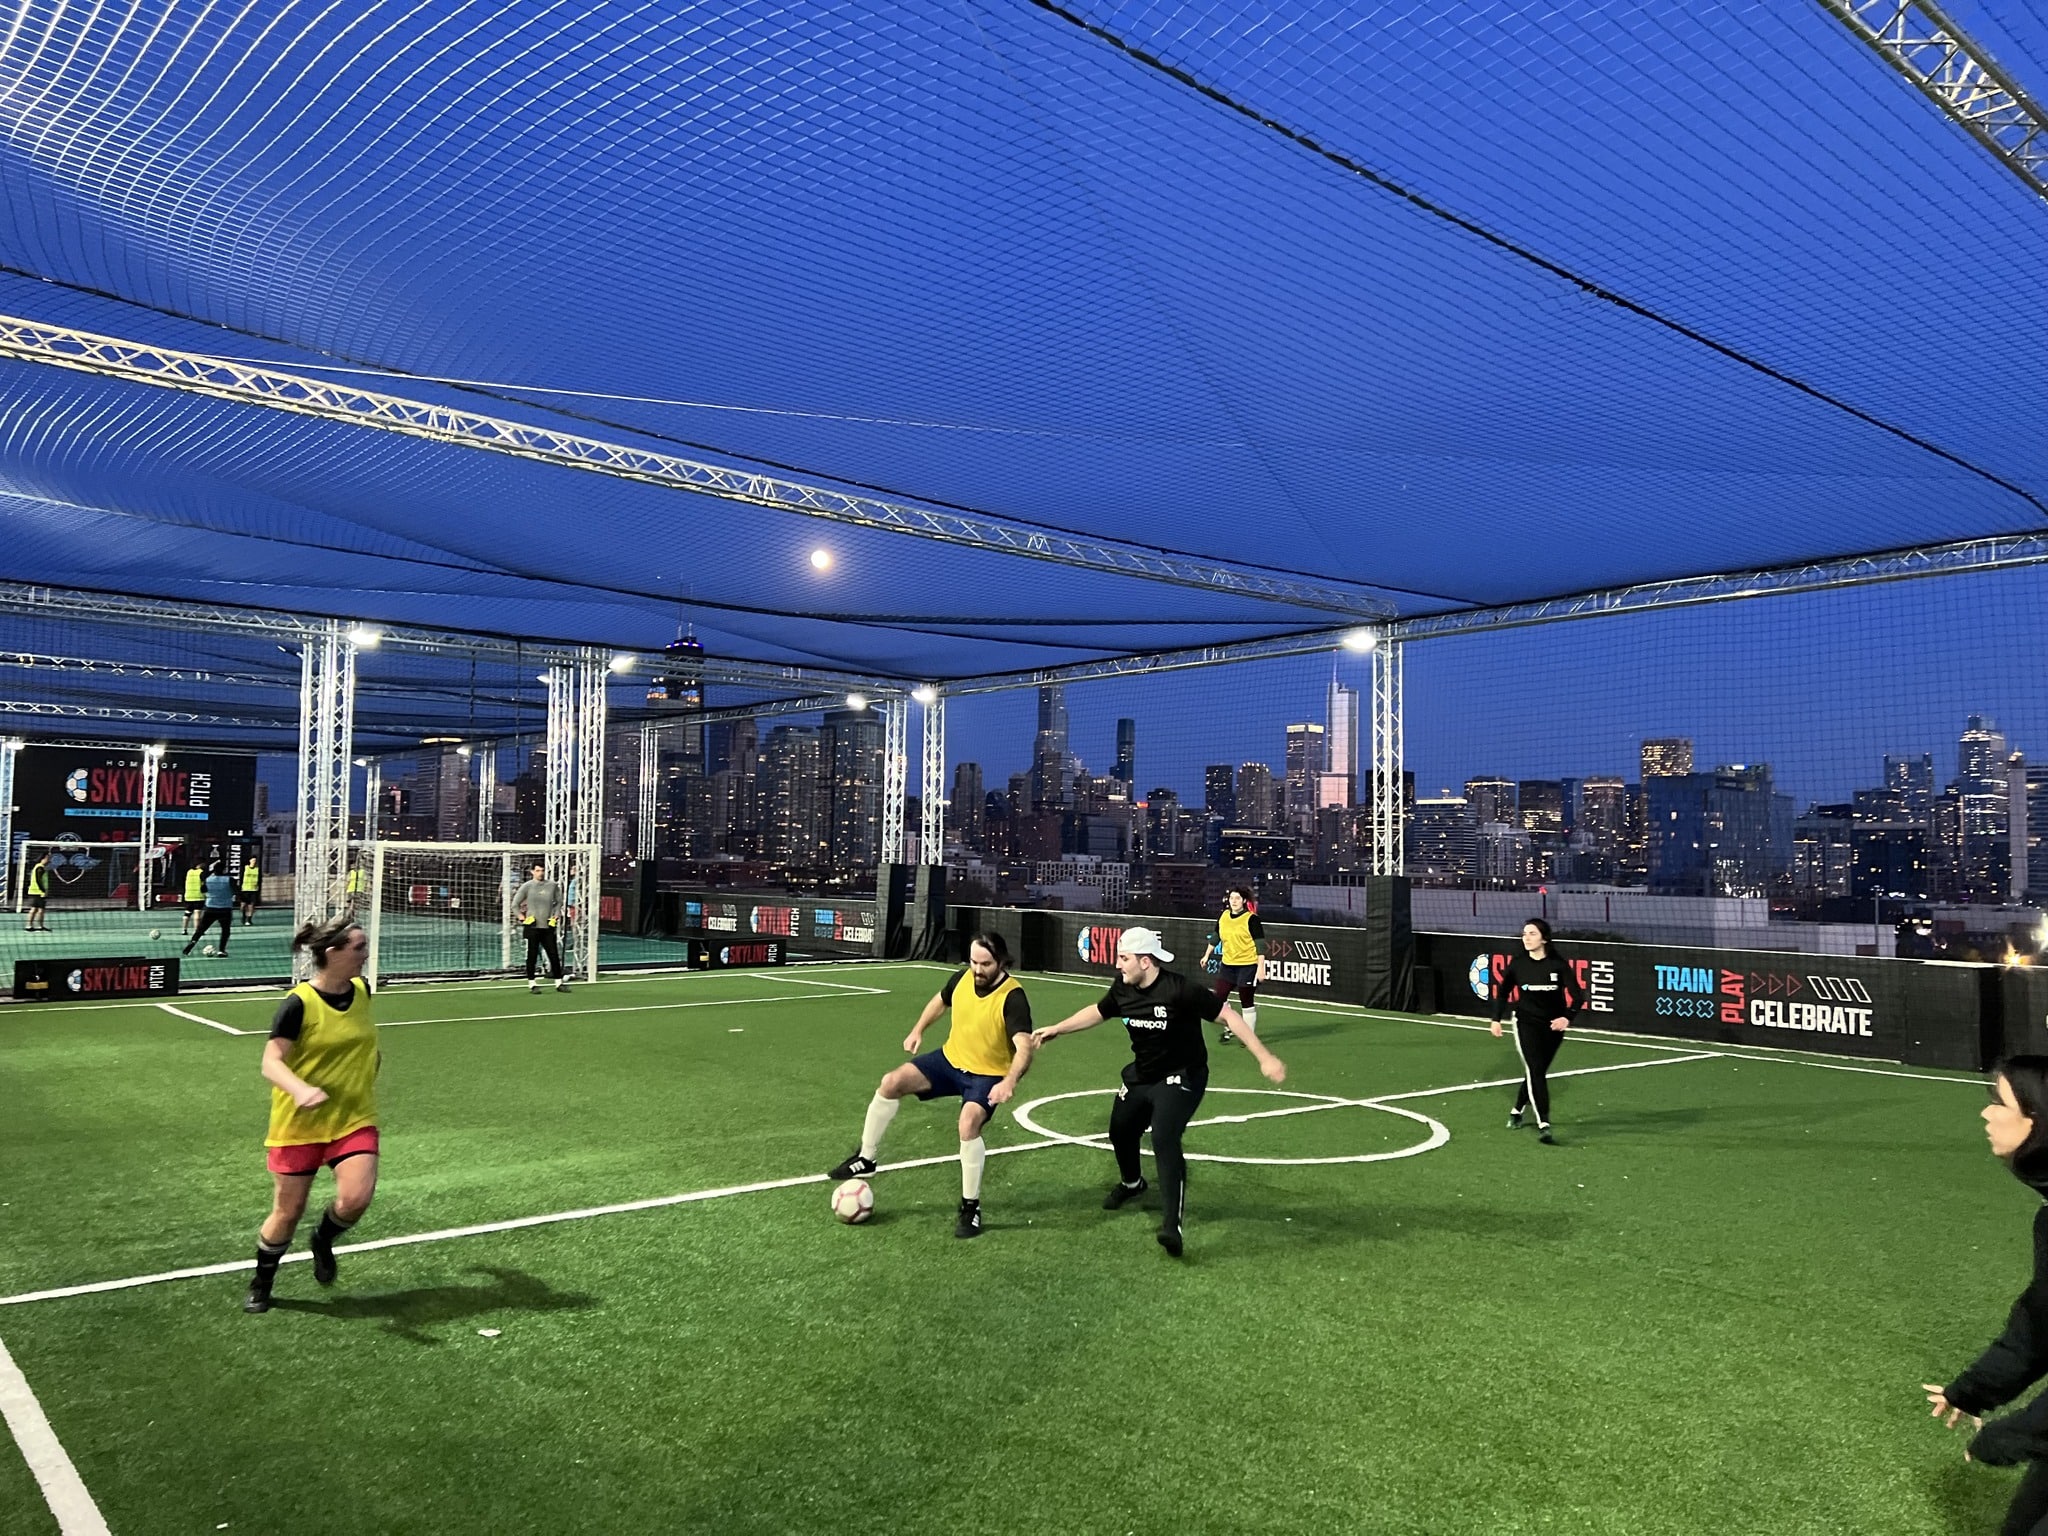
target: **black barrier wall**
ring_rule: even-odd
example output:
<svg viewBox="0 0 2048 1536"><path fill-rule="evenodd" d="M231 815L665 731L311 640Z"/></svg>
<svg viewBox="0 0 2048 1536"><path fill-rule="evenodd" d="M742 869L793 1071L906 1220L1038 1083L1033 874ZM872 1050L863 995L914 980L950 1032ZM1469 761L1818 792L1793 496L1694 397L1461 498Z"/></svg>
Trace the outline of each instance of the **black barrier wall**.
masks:
<svg viewBox="0 0 2048 1536"><path fill-rule="evenodd" d="M1995 969L1842 956L1588 943L1561 943L1588 996L1582 1025L1701 1041L1775 1047L1977 1070L1997 1050L1996 1031L1985 1028L2003 1012ZM1510 936L1417 935L1419 962L1433 973L1441 1011L1484 1016L1491 1013L1490 988L1518 941Z"/></svg>

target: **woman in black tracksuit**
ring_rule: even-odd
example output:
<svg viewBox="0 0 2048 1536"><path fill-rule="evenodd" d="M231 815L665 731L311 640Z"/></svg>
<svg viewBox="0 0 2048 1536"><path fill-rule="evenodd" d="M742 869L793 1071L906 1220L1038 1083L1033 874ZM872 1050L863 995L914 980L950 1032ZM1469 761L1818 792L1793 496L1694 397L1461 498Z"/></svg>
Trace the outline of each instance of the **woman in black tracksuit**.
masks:
<svg viewBox="0 0 2048 1536"><path fill-rule="evenodd" d="M2029 1463L2001 1528L2002 1536L2048 1536L2048 1394L2042 1394L2018 1412L1984 1425L1981 1416L2014 1400L2048 1372L2048 1203L2035 1211L2033 1223L2033 1278L2011 1309L2005 1329L1980 1358L1949 1386L1922 1384L1935 1415L1952 1428L1966 1415L1977 1429L1965 1455L1996 1466ZM1991 1149L2021 1181L2048 1199L2048 1056L2012 1056L1993 1070L1991 1103L1981 1112Z"/></svg>
<svg viewBox="0 0 2048 1536"><path fill-rule="evenodd" d="M1547 1073L1573 1018L1584 1004L1584 994L1571 964L1552 946L1549 925L1543 919L1533 919L1523 925L1521 940L1524 952L1511 958L1493 986L1493 1035L1502 1035L1502 1022L1512 994L1516 1043L1524 1068L1508 1122L1509 1129L1521 1128L1524 1111L1533 1101L1541 1142L1552 1143Z"/></svg>

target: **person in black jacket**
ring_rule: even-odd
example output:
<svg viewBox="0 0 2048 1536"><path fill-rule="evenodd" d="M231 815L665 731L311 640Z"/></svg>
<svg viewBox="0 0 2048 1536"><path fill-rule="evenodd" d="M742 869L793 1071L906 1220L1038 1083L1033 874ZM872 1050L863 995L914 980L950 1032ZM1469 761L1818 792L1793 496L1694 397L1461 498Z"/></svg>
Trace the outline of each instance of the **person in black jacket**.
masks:
<svg viewBox="0 0 2048 1536"><path fill-rule="evenodd" d="M2048 1536L2048 1394L2042 1394L2021 1410L1985 1425L1982 1416L2012 1401L2048 1373L2048 1203L2037 1208L2033 1223L2034 1270L2031 1282L2012 1307L2004 1330L1979 1359L1949 1385L1922 1384L1934 1416L1951 1428L1967 1416L1975 1431L1965 1457L1998 1466L2029 1462L2001 1529L2004 1536ZM2048 1199L2048 1056L2026 1055L2008 1058L1993 1070L1991 1103L1981 1112L1991 1150L2024 1183Z"/></svg>
<svg viewBox="0 0 2048 1536"><path fill-rule="evenodd" d="M1509 1129L1520 1129L1525 1111L1533 1102L1542 1143L1553 1143L1547 1073L1573 1018L1584 1004L1584 994L1572 965L1554 949L1548 923L1534 918L1523 925L1521 937L1524 953L1513 957L1494 983L1492 1034L1498 1038L1503 1032L1501 1022L1513 996L1516 1045L1525 1069L1508 1120Z"/></svg>

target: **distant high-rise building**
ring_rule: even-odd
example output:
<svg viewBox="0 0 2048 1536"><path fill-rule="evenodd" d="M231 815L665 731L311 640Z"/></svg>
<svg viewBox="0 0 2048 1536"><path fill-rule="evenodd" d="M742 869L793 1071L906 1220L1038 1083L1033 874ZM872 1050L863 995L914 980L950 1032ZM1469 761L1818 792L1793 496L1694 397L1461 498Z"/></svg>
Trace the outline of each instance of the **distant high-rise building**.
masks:
<svg viewBox="0 0 2048 1536"><path fill-rule="evenodd" d="M1511 824L1519 823L1516 783L1500 777L1482 776L1467 779L1465 783L1465 797L1477 822Z"/></svg>
<svg viewBox="0 0 2048 1536"><path fill-rule="evenodd" d="M2010 755L2007 765L2008 889L2005 899L2014 904L2023 903L2029 886L2029 834L2030 824L2024 755L2016 752Z"/></svg>
<svg viewBox="0 0 2048 1536"><path fill-rule="evenodd" d="M1227 764L1206 765L1204 772L1204 811L1207 816L1221 819L1226 823L1234 823L1237 817L1237 804L1233 768Z"/></svg>
<svg viewBox="0 0 2048 1536"><path fill-rule="evenodd" d="M1272 830L1276 820L1276 789L1270 767L1263 762L1247 762L1238 765L1236 790L1237 825L1257 830Z"/></svg>
<svg viewBox="0 0 2048 1536"><path fill-rule="evenodd" d="M885 722L876 710L837 709L825 712L820 733L820 777L825 793L826 834L830 867L843 872L871 869L880 859Z"/></svg>
<svg viewBox="0 0 2048 1536"><path fill-rule="evenodd" d="M1183 835L1181 807L1178 794L1170 788L1157 787L1149 791L1145 799L1146 833L1146 851L1153 859L1171 859L1178 856Z"/></svg>
<svg viewBox="0 0 2048 1536"><path fill-rule="evenodd" d="M1959 797L1956 855L1957 875L1964 897L1993 902L2005 900L2010 873L2008 761L2010 755L2005 738L1988 716L1970 715L1958 744L1958 768L1955 787Z"/></svg>
<svg viewBox="0 0 2048 1536"><path fill-rule="evenodd" d="M1592 856L1587 873L1592 878L1604 881L1617 879L1627 865L1628 811L1628 786L1620 777L1599 776L1586 778L1581 785L1580 807L1575 833Z"/></svg>
<svg viewBox="0 0 2048 1536"><path fill-rule="evenodd" d="M1883 787L1897 796L1897 804L1905 819L1925 821L1930 817L1935 790L1935 783L1932 753L1913 756L1886 755L1883 760Z"/></svg>
<svg viewBox="0 0 2048 1536"><path fill-rule="evenodd" d="M1032 809L1057 809L1066 803L1071 771L1068 713L1061 684L1042 685L1038 691L1037 717L1038 723L1034 746L1031 791Z"/></svg>
<svg viewBox="0 0 2048 1536"><path fill-rule="evenodd" d="M704 707L702 681L705 652L701 644L687 631L678 636L665 647L654 671L646 698L647 705L669 712L701 711Z"/></svg>
<svg viewBox="0 0 2048 1536"><path fill-rule="evenodd" d="M1421 884L1454 885L1470 883L1475 877L1479 827L1465 798L1445 795L1437 798L1419 798L1406 810L1404 864L1407 876Z"/></svg>
<svg viewBox="0 0 2048 1536"><path fill-rule="evenodd" d="M1116 763L1111 776L1121 782L1127 798L1135 798L1135 747L1136 721L1130 718L1119 718L1116 723Z"/></svg>
<svg viewBox="0 0 2048 1536"><path fill-rule="evenodd" d="M1318 804L1324 806L1348 806L1356 802L1360 751L1360 692L1332 678L1328 700L1327 773L1342 780L1341 785L1326 788L1318 795Z"/></svg>
<svg viewBox="0 0 2048 1536"><path fill-rule="evenodd" d="M1319 778L1327 767L1327 732L1320 723L1305 722L1286 725L1284 812L1289 830L1304 831L1312 824L1319 789Z"/></svg>
<svg viewBox="0 0 2048 1536"><path fill-rule="evenodd" d="M982 849L986 810L982 769L980 763L962 762L956 764L948 817L958 839L965 847L978 851Z"/></svg>
<svg viewBox="0 0 2048 1536"><path fill-rule="evenodd" d="M821 732L815 727L780 724L772 729L759 754L758 789L763 856L783 869L815 869L825 865L825 821L821 801Z"/></svg>
<svg viewBox="0 0 2048 1536"><path fill-rule="evenodd" d="M1775 792L1769 765L1720 766L1711 773L1653 776L1644 782L1648 819L1650 880L1653 887L1672 894L1768 896L1777 877L1789 873L1792 861L1793 810L1791 797Z"/></svg>
<svg viewBox="0 0 2048 1536"><path fill-rule="evenodd" d="M2025 770L2025 787L2027 810L2027 888L2030 898L2038 904L2048 904L2048 765L2030 765Z"/></svg>
<svg viewBox="0 0 2048 1536"><path fill-rule="evenodd" d="M1541 780L1521 780L1517 787L1517 799L1520 822L1523 828L1532 832L1561 834L1564 830L1563 787L1559 781Z"/></svg>
<svg viewBox="0 0 2048 1536"><path fill-rule="evenodd" d="M1642 741L1640 751L1640 774L1646 784L1652 778L1690 775L1693 771L1693 744L1689 738L1656 738Z"/></svg>

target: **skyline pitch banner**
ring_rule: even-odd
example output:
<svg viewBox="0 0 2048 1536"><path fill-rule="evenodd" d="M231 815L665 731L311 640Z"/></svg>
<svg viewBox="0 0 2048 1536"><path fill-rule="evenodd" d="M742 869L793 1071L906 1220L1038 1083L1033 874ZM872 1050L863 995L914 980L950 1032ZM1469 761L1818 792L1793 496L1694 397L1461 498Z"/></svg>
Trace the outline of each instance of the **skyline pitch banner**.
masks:
<svg viewBox="0 0 2048 1536"><path fill-rule="evenodd" d="M140 748L75 748L29 744L16 755L14 838L95 842L131 841L140 835L146 761ZM174 747L162 754L157 771L157 834L160 842L227 844L248 839L253 828L257 762L253 756L185 751Z"/></svg>

